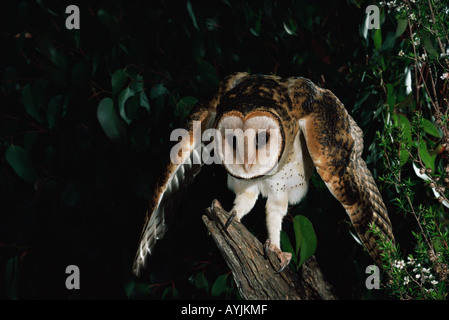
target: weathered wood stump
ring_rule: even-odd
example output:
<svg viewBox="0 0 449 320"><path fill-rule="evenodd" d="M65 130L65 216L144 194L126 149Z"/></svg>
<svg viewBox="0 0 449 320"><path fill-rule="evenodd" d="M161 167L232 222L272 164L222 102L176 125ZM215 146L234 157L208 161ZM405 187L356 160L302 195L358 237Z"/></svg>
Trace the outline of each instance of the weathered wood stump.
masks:
<svg viewBox="0 0 449 320"><path fill-rule="evenodd" d="M271 251L268 255L268 260L264 256L263 244L247 230L242 223L233 221L226 230L224 226L230 214L221 207L218 201L214 200L211 207L206 209L206 215L203 216L203 220L233 274L234 280L242 298L250 300L337 300L332 288L325 280L314 256L313 256L301 266L300 271L296 273L287 267L280 273L276 273L280 266L279 260Z"/></svg>

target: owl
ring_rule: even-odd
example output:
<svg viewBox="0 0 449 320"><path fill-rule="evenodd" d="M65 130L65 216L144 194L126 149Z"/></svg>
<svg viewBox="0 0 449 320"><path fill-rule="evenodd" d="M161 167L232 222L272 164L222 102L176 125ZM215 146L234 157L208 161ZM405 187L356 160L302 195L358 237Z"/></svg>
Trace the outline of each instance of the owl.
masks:
<svg viewBox="0 0 449 320"><path fill-rule="evenodd" d="M210 163L210 158L204 160L205 151L213 149L213 163L219 163L227 172L227 185L236 194L234 204L225 227L234 222L239 221L251 211L260 196L266 199L266 223L268 238L264 245L265 251L273 251L280 260L280 272L288 265L292 257L290 253L281 251L280 236L283 219L290 205L299 203L307 192L310 177L315 169L331 193L345 209L356 232L369 253L377 263L381 263L381 250L377 244L376 238L370 230L371 223L377 226L385 238L394 243L391 223L378 188L362 157L363 145L362 131L335 95L330 91L319 87L306 78L298 77L283 78L271 75L253 75L246 73L236 73L225 78L219 85L216 93L210 100L196 104L187 118L184 137L173 151L173 155L158 183L146 215L145 221L133 267L134 274L139 275L156 243L164 235L176 209L175 205L183 190L189 185L205 163ZM205 146L204 135L209 132L213 142Z"/></svg>

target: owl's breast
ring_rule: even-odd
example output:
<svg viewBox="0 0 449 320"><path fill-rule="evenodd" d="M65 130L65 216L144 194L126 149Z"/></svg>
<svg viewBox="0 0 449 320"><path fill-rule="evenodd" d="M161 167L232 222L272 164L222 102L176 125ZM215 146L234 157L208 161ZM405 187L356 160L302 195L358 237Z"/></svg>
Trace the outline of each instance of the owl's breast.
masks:
<svg viewBox="0 0 449 320"><path fill-rule="evenodd" d="M301 201L307 191L310 177L313 171L313 164L302 140L301 132L298 132L298 135L295 140L293 147L287 157L286 161L282 164L280 164L276 173L272 175L267 176L259 182L259 189L263 197L278 196L287 193L288 195L289 204L295 204Z"/></svg>

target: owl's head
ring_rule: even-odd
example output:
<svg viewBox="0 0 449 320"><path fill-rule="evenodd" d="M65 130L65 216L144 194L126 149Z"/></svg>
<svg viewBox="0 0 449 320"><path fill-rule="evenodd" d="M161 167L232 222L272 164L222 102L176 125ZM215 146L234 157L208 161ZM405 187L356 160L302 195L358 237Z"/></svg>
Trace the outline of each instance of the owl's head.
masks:
<svg viewBox="0 0 449 320"><path fill-rule="evenodd" d="M279 119L273 112L256 110L244 115L239 111L234 110L225 113L217 120L216 128L219 133L219 137L216 141L215 147L221 162L229 174L237 178L244 179L254 179L263 176L275 173L284 150L284 133Z"/></svg>

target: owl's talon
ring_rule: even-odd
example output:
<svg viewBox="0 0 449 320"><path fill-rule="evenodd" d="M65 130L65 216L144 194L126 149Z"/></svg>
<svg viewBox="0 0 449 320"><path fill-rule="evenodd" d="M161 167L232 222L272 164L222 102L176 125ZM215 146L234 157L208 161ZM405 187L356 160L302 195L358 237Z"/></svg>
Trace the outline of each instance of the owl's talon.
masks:
<svg viewBox="0 0 449 320"><path fill-rule="evenodd" d="M217 199L214 199L211 204L210 210L214 211L216 207L218 208L222 208L221 205Z"/></svg>
<svg viewBox="0 0 449 320"><path fill-rule="evenodd" d="M230 213L230 215L227 220L224 226L224 230L228 230L227 229L231 223L234 219L237 213L236 210L232 210Z"/></svg>
<svg viewBox="0 0 449 320"><path fill-rule="evenodd" d="M275 253L280 261L280 268L275 272L276 274L282 272L289 264L291 260L292 256L292 254L288 252L284 252L279 249L276 245L270 243L272 242L268 239L267 239L263 247L264 251L264 258L267 259L268 257L268 252L271 251Z"/></svg>
<svg viewBox="0 0 449 320"><path fill-rule="evenodd" d="M268 257L269 250L270 244L271 243L269 239L267 239L263 246L264 255L264 259L267 259Z"/></svg>
<svg viewBox="0 0 449 320"><path fill-rule="evenodd" d="M292 254L287 252L280 252L282 253L278 254L278 258L280 259L280 266L279 270L275 272L277 274L282 272L289 264L291 260L292 256Z"/></svg>

